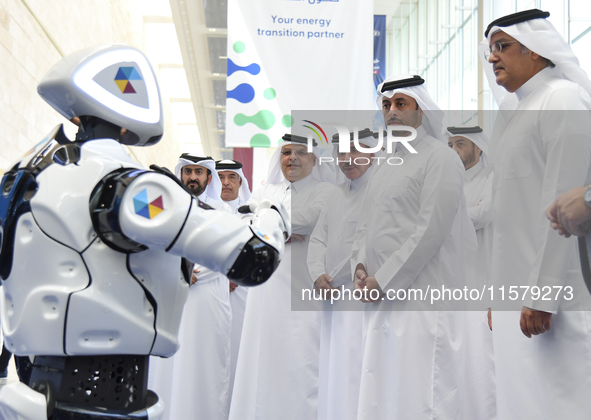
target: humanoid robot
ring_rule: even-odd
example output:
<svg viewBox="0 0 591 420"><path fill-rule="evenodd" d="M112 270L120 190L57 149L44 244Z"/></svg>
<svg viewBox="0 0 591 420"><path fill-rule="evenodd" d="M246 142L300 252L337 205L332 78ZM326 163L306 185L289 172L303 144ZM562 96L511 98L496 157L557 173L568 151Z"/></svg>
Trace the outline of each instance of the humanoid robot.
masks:
<svg viewBox="0 0 591 420"><path fill-rule="evenodd" d="M236 283L251 286L264 282L272 274L282 256L284 241L290 234L289 216L280 203L263 202L255 208L250 222L214 210L199 201L168 171L154 166L149 171L131 159L121 144L146 146L158 143L163 133L162 109L156 78L145 56L134 48L118 45L89 48L64 58L49 71L38 86L38 93L65 118L80 120L75 142L67 139L60 125L4 174L0 188L0 276L3 285L1 318L7 349L20 356L34 356L28 383L15 382L0 390L0 417L4 419L159 419L163 405L147 387L148 355L170 357L178 350L177 332L191 277L192 261L223 273Z"/></svg>

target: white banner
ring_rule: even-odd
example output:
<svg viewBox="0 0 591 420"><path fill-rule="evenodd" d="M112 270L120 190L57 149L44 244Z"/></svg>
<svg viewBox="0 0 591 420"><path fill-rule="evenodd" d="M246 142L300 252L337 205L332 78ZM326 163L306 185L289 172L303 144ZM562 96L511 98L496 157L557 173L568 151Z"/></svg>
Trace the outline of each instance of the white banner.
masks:
<svg viewBox="0 0 591 420"><path fill-rule="evenodd" d="M226 146L231 147L275 147L284 133L291 132L291 126L302 122L291 121L291 110L374 110L372 74L373 40L373 0L228 0L228 55L226 119Z"/></svg>

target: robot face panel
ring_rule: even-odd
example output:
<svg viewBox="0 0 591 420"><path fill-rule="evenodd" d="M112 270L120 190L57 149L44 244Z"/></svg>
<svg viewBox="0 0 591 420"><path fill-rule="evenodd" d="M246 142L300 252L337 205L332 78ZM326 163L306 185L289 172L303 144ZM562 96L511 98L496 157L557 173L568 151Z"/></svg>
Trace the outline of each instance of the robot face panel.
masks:
<svg viewBox="0 0 591 420"><path fill-rule="evenodd" d="M137 64L133 62L127 63L117 63L99 72L92 80L100 86L116 97L135 106L149 110L149 101L146 83L141 70ZM108 101L108 97L104 98Z"/></svg>
<svg viewBox="0 0 591 420"><path fill-rule="evenodd" d="M135 48L123 45L111 45L94 47L77 52L62 59L44 76L38 87L38 92L50 105L67 118L86 116L98 117L117 126L125 128L136 136L128 136L123 140L127 144L142 146L156 143L163 135L163 120L160 96L157 81L150 65L145 55Z"/></svg>

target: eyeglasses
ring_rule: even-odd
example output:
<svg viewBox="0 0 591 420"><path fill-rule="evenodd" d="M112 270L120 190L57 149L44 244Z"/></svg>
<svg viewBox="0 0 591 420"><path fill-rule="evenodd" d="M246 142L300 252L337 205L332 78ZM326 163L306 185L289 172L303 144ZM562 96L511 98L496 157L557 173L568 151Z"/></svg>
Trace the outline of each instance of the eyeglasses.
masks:
<svg viewBox="0 0 591 420"><path fill-rule="evenodd" d="M493 54L497 56L501 53L502 53L504 47L509 44L519 42L519 41L514 40L516 41L498 41L492 44L490 48L489 49L485 51L484 56L487 61L488 61L491 54Z"/></svg>
<svg viewBox="0 0 591 420"><path fill-rule="evenodd" d="M304 149L287 149L281 151L281 155L285 157L292 156L290 155L295 154L299 157L303 157L308 156L309 152L308 152Z"/></svg>

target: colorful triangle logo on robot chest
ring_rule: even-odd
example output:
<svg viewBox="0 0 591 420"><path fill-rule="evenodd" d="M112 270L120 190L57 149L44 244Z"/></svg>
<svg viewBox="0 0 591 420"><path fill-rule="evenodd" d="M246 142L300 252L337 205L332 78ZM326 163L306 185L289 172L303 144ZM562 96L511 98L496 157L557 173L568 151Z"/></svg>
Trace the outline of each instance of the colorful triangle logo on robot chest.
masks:
<svg viewBox="0 0 591 420"><path fill-rule="evenodd" d="M163 199L162 195L149 202L147 189L145 189L133 197L134 207L135 213L139 215L148 219L152 219L159 215L164 209Z"/></svg>

